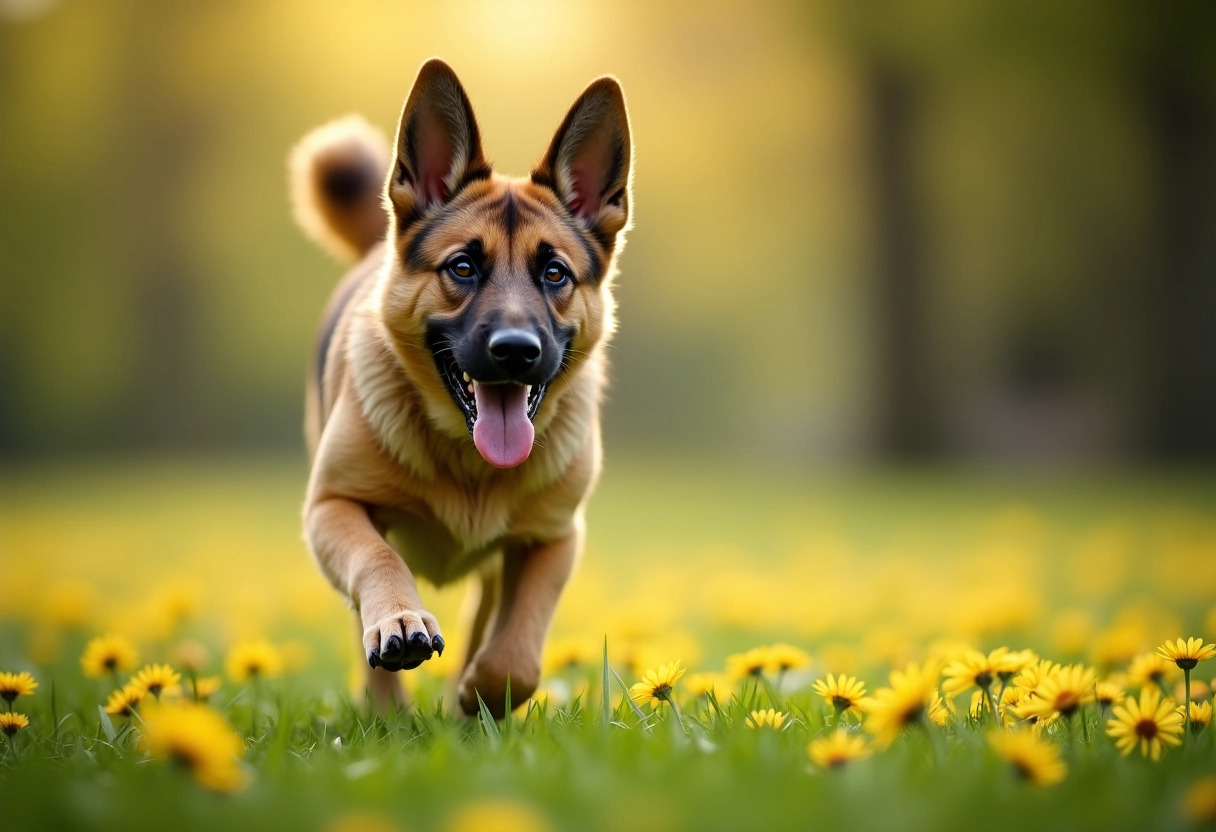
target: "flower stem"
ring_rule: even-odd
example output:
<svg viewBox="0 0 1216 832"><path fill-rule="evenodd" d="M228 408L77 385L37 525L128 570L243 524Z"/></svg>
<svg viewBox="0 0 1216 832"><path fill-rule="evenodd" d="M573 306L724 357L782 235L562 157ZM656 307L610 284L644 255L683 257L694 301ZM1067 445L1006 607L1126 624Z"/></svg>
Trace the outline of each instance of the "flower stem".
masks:
<svg viewBox="0 0 1216 832"><path fill-rule="evenodd" d="M1190 744L1191 723L1190 688L1190 668L1183 668L1184 676L1185 697L1183 705L1185 720L1184 743Z"/></svg>

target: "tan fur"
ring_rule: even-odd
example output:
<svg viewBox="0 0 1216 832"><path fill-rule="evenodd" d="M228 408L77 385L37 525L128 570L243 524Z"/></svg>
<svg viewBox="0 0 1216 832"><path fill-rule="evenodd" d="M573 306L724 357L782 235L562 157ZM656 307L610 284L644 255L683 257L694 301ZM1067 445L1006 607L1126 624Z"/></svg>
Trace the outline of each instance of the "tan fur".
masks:
<svg viewBox="0 0 1216 832"><path fill-rule="evenodd" d="M388 219L380 192L370 188L352 204L336 204L323 192L326 178L336 172L347 171L353 174L375 175L378 181L388 165L389 147L384 134L359 116L351 115L318 127L300 140L289 155L289 176L293 213L297 222L311 238L341 261L352 262L360 257L376 242L383 239Z"/></svg>
<svg viewBox="0 0 1216 832"><path fill-rule="evenodd" d="M478 602L469 606L471 644L455 695L465 712L475 712L477 693L497 716L502 714L508 676L513 702L522 702L538 685L542 645L562 589L578 560L584 533L583 512L600 468L599 405L606 378L605 346L615 327L611 285L628 218L628 120L616 81L599 80L584 95L596 112L589 128L572 109L566 123L591 136L605 118L625 141L624 195L572 218L566 206L579 200L565 185L535 184L570 174L553 170L554 147L529 181L489 174L470 181L441 206L427 198L423 174L410 168L426 151L406 147L406 124L411 118L429 132L436 120L461 135L423 139L452 157L451 169L442 171L443 193L455 192L464 175L484 164L476 131L459 83L445 64L425 63L403 112L394 166L387 164L388 243L371 246L334 295L357 286L337 317L319 390L311 374L306 429L313 465L304 511L307 540L322 571L356 608L365 651L385 645L390 635L440 635L440 626L420 600L415 574L439 585L470 575L479 577ZM406 260L415 232L397 226L422 216L428 229L416 255L437 264L474 236L503 264L503 276L480 291L507 320L531 301L524 278L526 254L543 241L557 250L577 275L589 273L598 252L603 275L552 295L552 315L573 330L567 366L552 382L533 421L537 437L530 457L516 468L494 469L478 453L423 338L429 316L457 314L469 300L433 272L411 272ZM295 154L296 187L347 136L339 131ZM305 226L314 237L350 243L359 238L323 209L311 205L301 215L321 219L322 231ZM369 675L369 688L382 705L402 696L393 676L378 669ZM512 235L487 207L509 199L525 210ZM564 157L593 144L566 141Z"/></svg>

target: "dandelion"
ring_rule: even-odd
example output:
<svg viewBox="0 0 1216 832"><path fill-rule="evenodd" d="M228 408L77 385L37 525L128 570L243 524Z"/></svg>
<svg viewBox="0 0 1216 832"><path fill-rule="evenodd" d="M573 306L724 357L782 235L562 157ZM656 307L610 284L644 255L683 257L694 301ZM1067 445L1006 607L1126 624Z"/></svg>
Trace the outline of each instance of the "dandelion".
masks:
<svg viewBox="0 0 1216 832"><path fill-rule="evenodd" d="M39 684L30 673L23 671L18 673L6 672L0 673L0 697L8 703L11 712L12 704L16 698L23 695L27 696L32 694L38 688Z"/></svg>
<svg viewBox="0 0 1216 832"><path fill-rule="evenodd" d="M222 684L222 679L218 676L209 676L205 677L197 678L194 683L194 694L195 700L200 702L209 700L220 688Z"/></svg>
<svg viewBox="0 0 1216 832"><path fill-rule="evenodd" d="M112 692L108 698L104 710L108 715L130 717L148 694L145 689L130 682L121 688Z"/></svg>
<svg viewBox="0 0 1216 832"><path fill-rule="evenodd" d="M1125 695L1125 691L1122 685L1116 681L1111 679L1107 679L1096 684L1095 689L1095 699L1103 713L1113 705L1122 699Z"/></svg>
<svg viewBox="0 0 1216 832"><path fill-rule="evenodd" d="M942 692L952 698L975 686L986 695L995 680L995 674L987 656L979 651L971 649L963 653L961 657L947 664L943 670L944 679L941 685Z"/></svg>
<svg viewBox="0 0 1216 832"><path fill-rule="evenodd" d="M761 647L757 647L740 654L735 654L727 657L726 664L726 673L733 680L740 680L750 677L759 677L763 675L768 661L767 651Z"/></svg>
<svg viewBox="0 0 1216 832"><path fill-rule="evenodd" d="M1039 659L1033 651L1028 649L1012 651L1005 647L999 647L988 654L988 663L995 675L1006 685L1019 673Z"/></svg>
<svg viewBox="0 0 1216 832"><path fill-rule="evenodd" d="M1199 661L1205 660L1216 656L1216 645L1210 644L1205 645L1201 638L1191 637L1185 641L1181 638L1172 644L1168 641L1157 648L1157 654L1164 659L1172 660L1184 673L1184 684L1186 691L1184 701L1190 701L1190 671L1196 667ZM1190 712L1188 708L1186 715L1188 727L1190 724Z"/></svg>
<svg viewBox="0 0 1216 832"><path fill-rule="evenodd" d="M1062 781L1066 776L1067 768L1060 755L1060 751L1057 745L1040 739L1030 732L999 731L989 735L989 743L998 756L1010 764L1017 775L1038 786L1050 786Z"/></svg>
<svg viewBox="0 0 1216 832"><path fill-rule="evenodd" d="M14 735L21 729L28 727L29 723L28 717L20 713L10 711L8 712L0 713L0 731L7 735L11 742Z"/></svg>
<svg viewBox="0 0 1216 832"><path fill-rule="evenodd" d="M752 710L746 720L748 727L755 729L770 727L775 730L780 730L787 716L786 713L776 711L775 709L770 708L765 710Z"/></svg>
<svg viewBox="0 0 1216 832"><path fill-rule="evenodd" d="M1196 781L1189 787L1183 797L1183 814L1189 821L1197 827L1216 822L1216 775L1211 775Z"/></svg>
<svg viewBox="0 0 1216 832"><path fill-rule="evenodd" d="M154 758L171 760L187 769L199 784L213 791L228 792L240 789L247 782L238 762L243 751L243 742L220 714L204 705L188 702L173 704L152 704L142 712L142 732L140 747Z"/></svg>
<svg viewBox="0 0 1216 832"><path fill-rule="evenodd" d="M785 643L777 643L764 648L765 656L765 670L774 675L780 675L792 670L797 670L809 667L811 663L811 657L805 650Z"/></svg>
<svg viewBox="0 0 1216 832"><path fill-rule="evenodd" d="M867 728L874 735L876 743L883 747L890 745L906 726L923 723L924 719L939 711L944 715L940 698L935 689L937 681L936 673L931 673L915 663L911 663L902 671L892 671L890 675L890 687L879 688L874 697L861 701L862 708L868 715Z"/></svg>
<svg viewBox="0 0 1216 832"><path fill-rule="evenodd" d="M1107 722L1107 734L1116 740L1116 745L1125 757L1139 744L1142 756L1150 756L1155 761L1160 758L1162 743L1178 746L1181 742L1183 716L1175 710L1175 704L1168 698L1163 701L1159 690L1154 687L1146 687L1140 691L1139 699L1127 697L1122 705L1113 707L1113 718Z"/></svg>
<svg viewBox="0 0 1216 832"><path fill-rule="evenodd" d="M282 672L283 664L279 651L267 641L263 640L238 642L228 653L226 660L227 675L234 681L243 682L251 679L272 678L279 676Z"/></svg>
<svg viewBox="0 0 1216 832"><path fill-rule="evenodd" d="M1173 644L1167 641L1157 649L1156 653L1163 658L1172 661L1180 668L1184 670L1194 669L1200 661L1216 657L1216 645L1212 644L1204 645L1201 638L1192 637L1184 641L1181 637Z"/></svg>
<svg viewBox="0 0 1216 832"><path fill-rule="evenodd" d="M1040 659L1026 665L1012 680L1012 684L1030 691L1035 691L1041 682L1062 668L1063 666L1045 659Z"/></svg>
<svg viewBox="0 0 1216 832"><path fill-rule="evenodd" d="M710 694L720 703L725 701L731 696L731 684L729 678L723 673L694 673L687 676L683 681L683 686L688 695L694 698L708 698Z"/></svg>
<svg viewBox="0 0 1216 832"><path fill-rule="evenodd" d="M546 818L529 805L504 798L489 798L466 803L458 808L443 828L444 832L483 832L488 829L497 832L549 832L553 828Z"/></svg>
<svg viewBox="0 0 1216 832"><path fill-rule="evenodd" d="M1190 733L1198 735L1210 724L1212 716L1212 702L1205 701L1201 703L1191 702L1186 705L1181 705L1177 707L1178 712L1186 717Z"/></svg>
<svg viewBox="0 0 1216 832"><path fill-rule="evenodd" d="M1143 653L1134 657L1128 669L1127 674L1130 686L1140 688L1150 685L1154 685L1160 688L1164 694L1167 677L1171 672L1175 672L1173 665L1160 655L1153 653Z"/></svg>
<svg viewBox="0 0 1216 832"><path fill-rule="evenodd" d="M138 652L131 642L121 636L110 634L94 638L88 642L80 660L82 670L85 675L92 678L114 677L120 672L126 672L135 667L138 661Z"/></svg>
<svg viewBox="0 0 1216 832"><path fill-rule="evenodd" d="M1017 713L1023 718L1036 717L1040 719L1052 716L1071 718L1082 705L1094 702L1095 696L1096 671L1079 664L1061 668L1042 681L1034 691L1035 696L1021 705Z"/></svg>
<svg viewBox="0 0 1216 832"><path fill-rule="evenodd" d="M808 754L813 763L823 769L834 769L841 768L850 762L868 757L871 752L862 736L856 734L843 727L838 727L832 734L813 740L808 746Z"/></svg>
<svg viewBox="0 0 1216 832"><path fill-rule="evenodd" d="M164 694L171 694L179 692L178 685L181 679L181 675L166 664L150 664L141 669L131 680L130 684L158 699Z"/></svg>
<svg viewBox="0 0 1216 832"><path fill-rule="evenodd" d="M830 672L826 677L815 682L811 689L823 698L834 710L837 719L850 713L860 719L862 712L861 703L866 694L864 683L851 676L840 674L834 677Z"/></svg>
<svg viewBox="0 0 1216 832"><path fill-rule="evenodd" d="M629 694L631 699L639 704L650 704L652 708L657 708L661 702L672 702L671 694L675 684L685 674L685 668L680 667L680 660L661 665L657 671L649 668L644 675L643 680L630 687Z"/></svg>

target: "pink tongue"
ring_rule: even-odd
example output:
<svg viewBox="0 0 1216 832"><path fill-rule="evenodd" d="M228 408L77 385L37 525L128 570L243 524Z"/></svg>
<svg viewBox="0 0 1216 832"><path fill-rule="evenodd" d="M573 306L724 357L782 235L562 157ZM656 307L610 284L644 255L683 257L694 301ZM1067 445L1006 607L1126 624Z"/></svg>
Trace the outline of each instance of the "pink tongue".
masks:
<svg viewBox="0 0 1216 832"><path fill-rule="evenodd" d="M527 388L523 385L509 383L505 384L474 384L477 415L473 431L473 438L476 447L486 461L499 468L516 467L528 458L534 439L534 428L527 414Z"/></svg>

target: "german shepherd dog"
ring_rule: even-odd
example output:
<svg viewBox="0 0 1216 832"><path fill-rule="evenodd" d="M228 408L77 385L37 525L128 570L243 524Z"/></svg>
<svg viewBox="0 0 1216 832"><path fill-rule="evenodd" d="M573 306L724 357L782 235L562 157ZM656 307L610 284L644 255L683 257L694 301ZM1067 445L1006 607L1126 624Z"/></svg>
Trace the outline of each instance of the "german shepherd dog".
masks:
<svg viewBox="0 0 1216 832"><path fill-rule="evenodd" d="M597 79L576 100L529 178L506 178L492 171L468 97L450 66L434 58L423 64L406 101L392 148L365 122L354 116L319 128L296 145L290 160L295 216L307 233L335 253L358 262L335 290L323 318L307 390L306 435L313 464L304 509L305 537L324 575L353 605L368 666L368 691L381 710L404 700L396 671L412 669L445 649L440 624L422 603L415 575L439 585L470 574L477 578L466 607L468 650L453 694L464 713L477 713L479 695L494 716L503 716L508 694L517 703L533 693L539 681L543 643L560 594L579 557L584 535L584 509L601 467L599 408L606 375L605 346L615 327L611 286L629 217L632 159L630 126L621 87L611 76Z"/></svg>

